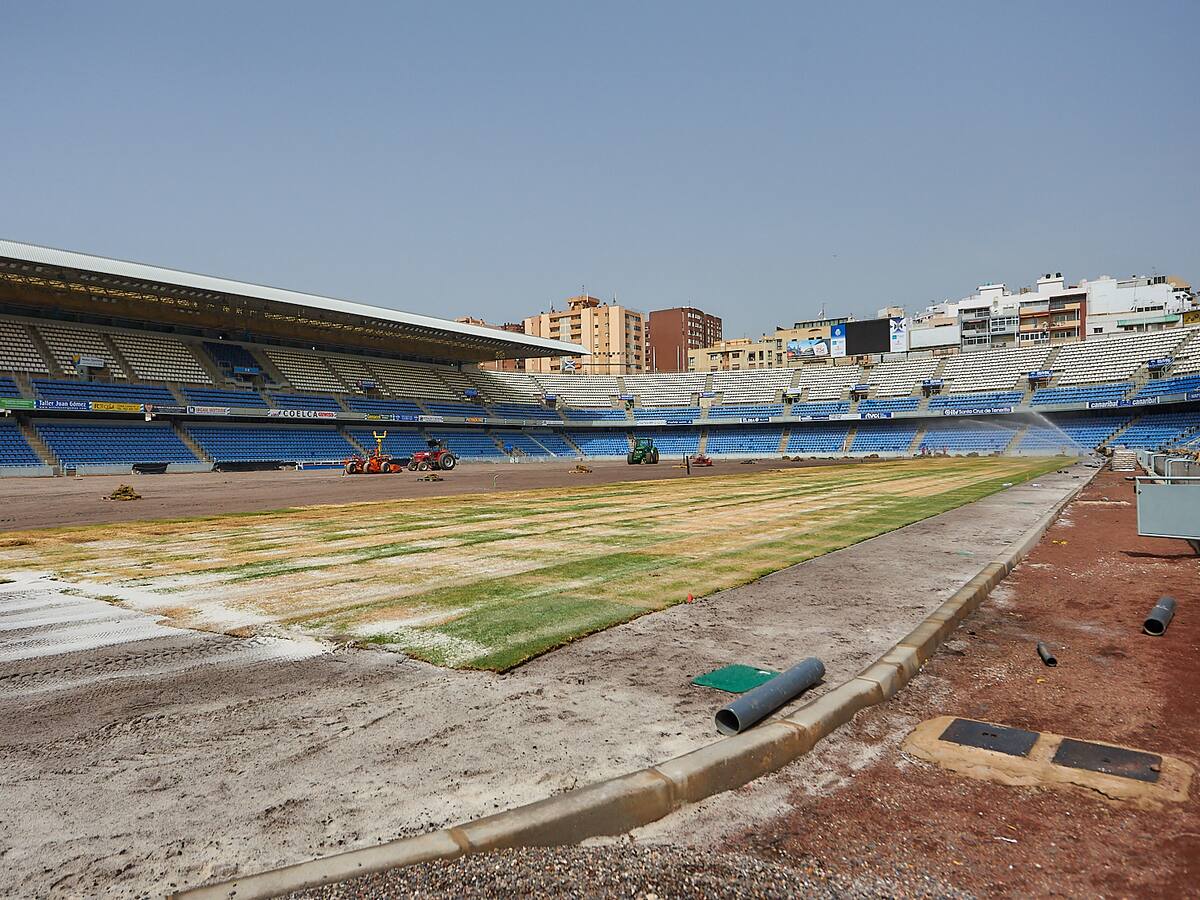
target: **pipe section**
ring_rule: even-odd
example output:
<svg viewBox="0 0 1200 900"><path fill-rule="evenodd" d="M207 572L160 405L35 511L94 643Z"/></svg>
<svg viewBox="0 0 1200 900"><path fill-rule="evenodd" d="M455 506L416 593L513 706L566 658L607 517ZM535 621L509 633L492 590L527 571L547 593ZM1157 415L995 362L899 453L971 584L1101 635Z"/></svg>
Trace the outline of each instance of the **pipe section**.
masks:
<svg viewBox="0 0 1200 900"><path fill-rule="evenodd" d="M1044 642L1038 642L1036 648L1038 654L1047 667L1057 667L1057 660L1053 653Z"/></svg>
<svg viewBox="0 0 1200 900"><path fill-rule="evenodd" d="M825 673L824 664L818 658L810 657L793 666L719 710L715 715L715 723L718 731L725 735L735 735L749 728L820 681Z"/></svg>
<svg viewBox="0 0 1200 900"><path fill-rule="evenodd" d="M1176 600L1169 596L1162 596L1144 620L1143 629L1145 633L1154 636L1162 636L1172 619L1176 608Z"/></svg>

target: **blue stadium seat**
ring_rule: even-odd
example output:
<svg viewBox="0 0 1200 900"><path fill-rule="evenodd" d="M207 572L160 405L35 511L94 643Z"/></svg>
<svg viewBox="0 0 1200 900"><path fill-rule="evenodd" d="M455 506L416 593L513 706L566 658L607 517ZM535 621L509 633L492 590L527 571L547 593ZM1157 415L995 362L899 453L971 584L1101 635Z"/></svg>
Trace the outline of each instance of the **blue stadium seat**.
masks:
<svg viewBox="0 0 1200 900"><path fill-rule="evenodd" d="M273 425L233 425L204 423L186 425L186 431L215 462L312 462L340 460L358 452L334 427Z"/></svg>
<svg viewBox="0 0 1200 900"><path fill-rule="evenodd" d="M844 414L849 411L850 403L846 401L832 401L828 402L813 402L793 403L790 407L790 414L797 417L811 416L816 417Z"/></svg>
<svg viewBox="0 0 1200 900"><path fill-rule="evenodd" d="M630 446L624 432L607 430L596 432L584 432L572 431L567 433L572 442L587 456L619 456L623 457L630 451Z"/></svg>
<svg viewBox="0 0 1200 900"><path fill-rule="evenodd" d="M563 408L561 411L566 419L584 421L590 420L619 421L624 421L627 417L624 409L616 409L609 407L602 408Z"/></svg>
<svg viewBox="0 0 1200 900"><path fill-rule="evenodd" d="M651 438L662 455L679 456L698 454L700 434L698 430L685 428L667 429L639 428L635 427L632 432L635 438Z"/></svg>
<svg viewBox="0 0 1200 900"><path fill-rule="evenodd" d="M559 418L557 411L552 408L530 404L506 403L497 403L490 406L491 413L499 418L517 419L554 420Z"/></svg>
<svg viewBox="0 0 1200 900"><path fill-rule="evenodd" d="M1191 411L1143 414L1126 430L1115 439L1112 443L1134 449L1158 450L1175 444L1190 436L1196 429L1200 428L1200 411Z"/></svg>
<svg viewBox="0 0 1200 900"><path fill-rule="evenodd" d="M1016 425L988 420L966 419L964 420L938 421L928 427L919 446L933 452L946 452L952 454L980 453L985 454L1004 452L1017 432Z"/></svg>
<svg viewBox="0 0 1200 900"><path fill-rule="evenodd" d="M11 467L38 466L45 464L30 446L21 432L16 421L10 418L0 418L0 466Z"/></svg>
<svg viewBox="0 0 1200 900"><path fill-rule="evenodd" d="M148 385L99 382L65 381L46 379L33 379L34 391L39 398L47 400L116 402L164 405L177 405L178 401L166 387Z"/></svg>
<svg viewBox="0 0 1200 900"><path fill-rule="evenodd" d="M261 371L261 366L251 353L243 347L239 345L220 342L206 341L202 344L219 368L231 372L234 368L257 369Z"/></svg>
<svg viewBox="0 0 1200 900"><path fill-rule="evenodd" d="M224 407L251 408L267 408L267 404L260 394L251 390L230 390L184 387L182 390L189 404Z"/></svg>
<svg viewBox="0 0 1200 900"><path fill-rule="evenodd" d="M276 407L281 409L341 412L342 408L334 398L329 396L291 394L285 393L272 393L271 398Z"/></svg>
<svg viewBox="0 0 1200 900"><path fill-rule="evenodd" d="M1137 393L1137 398L1189 393L1195 391L1200 391L1200 374L1194 374L1153 380L1144 385Z"/></svg>
<svg viewBox="0 0 1200 900"><path fill-rule="evenodd" d="M671 424L691 424L700 416L700 407L637 407L632 410L635 421L642 421L646 420L661 421Z"/></svg>
<svg viewBox="0 0 1200 900"><path fill-rule="evenodd" d="M880 398L870 398L860 401L858 408L859 413L888 412L913 411L918 409L921 399L914 397L892 399Z"/></svg>
<svg viewBox="0 0 1200 900"><path fill-rule="evenodd" d="M22 395L19 388L13 379L9 377L0 377L0 397L7 398L20 398Z"/></svg>
<svg viewBox="0 0 1200 900"><path fill-rule="evenodd" d="M486 432L478 431L440 430L436 432L430 431L431 436L445 441L448 449L458 457L464 459L492 459L505 458L505 454L497 447L493 439Z"/></svg>
<svg viewBox="0 0 1200 900"><path fill-rule="evenodd" d="M425 400L424 400L422 402L432 415L436 415L466 418L471 417L485 417L489 414L484 407L478 404Z"/></svg>
<svg viewBox="0 0 1200 900"><path fill-rule="evenodd" d="M383 443L383 452L393 456L410 456L416 452L428 449L426 439L416 428L399 428L382 424L374 428L356 427L347 429L348 434L368 453L372 452L377 444L373 433L387 433Z"/></svg>
<svg viewBox="0 0 1200 900"><path fill-rule="evenodd" d="M869 422L860 422L850 448L852 452L873 453L908 453L919 424L917 420L908 420L884 420Z"/></svg>
<svg viewBox="0 0 1200 900"><path fill-rule="evenodd" d="M412 401L351 396L345 401L351 410L370 414L387 415L399 415L415 417L423 414L420 408Z"/></svg>
<svg viewBox="0 0 1200 900"><path fill-rule="evenodd" d="M736 418L755 418L777 416L783 415L783 404L721 404L709 407L708 413L709 419Z"/></svg>
<svg viewBox="0 0 1200 900"><path fill-rule="evenodd" d="M95 423L48 421L34 423L38 434L64 466L148 463L196 463L198 459L176 434L169 423L161 422Z"/></svg>
<svg viewBox="0 0 1200 900"><path fill-rule="evenodd" d="M827 423L823 422L792 425L786 447L786 453L835 454L841 452L850 426L848 422Z"/></svg>
<svg viewBox="0 0 1200 900"><path fill-rule="evenodd" d="M711 455L734 454L778 454L783 432L782 426L743 427L731 426L710 427L706 444L706 452Z"/></svg>
<svg viewBox="0 0 1200 900"><path fill-rule="evenodd" d="M1045 423L1031 426L1021 440L1017 449L1024 452L1092 451L1130 420L1129 415L1057 415L1046 417Z"/></svg>
<svg viewBox="0 0 1200 900"><path fill-rule="evenodd" d="M1038 406L1056 404L1081 404L1093 402L1117 401L1123 399L1131 386L1127 383L1105 384L1038 389L1034 392L1031 405Z"/></svg>

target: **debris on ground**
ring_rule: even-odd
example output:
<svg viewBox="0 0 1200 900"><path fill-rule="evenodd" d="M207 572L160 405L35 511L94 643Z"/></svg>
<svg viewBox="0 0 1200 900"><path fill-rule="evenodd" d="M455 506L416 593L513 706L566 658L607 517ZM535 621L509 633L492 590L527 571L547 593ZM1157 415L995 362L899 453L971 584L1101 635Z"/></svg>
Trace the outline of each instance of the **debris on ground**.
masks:
<svg viewBox="0 0 1200 900"><path fill-rule="evenodd" d="M738 898L829 898L921 896L953 898L967 896L942 882L927 877L912 885L879 876L855 877L834 874L814 859L798 867L784 866L744 854L657 845L616 844L607 846L509 849L447 861L434 861L373 874L291 895L292 900L342 900L346 898L426 898L489 897L598 898L627 900L675 897Z"/></svg>
<svg viewBox="0 0 1200 900"><path fill-rule="evenodd" d="M444 478L436 473L431 472L425 475L417 477L415 480L419 481L436 482L444 481Z"/></svg>
<svg viewBox="0 0 1200 900"><path fill-rule="evenodd" d="M575 465L572 469L568 470L568 474L589 474L593 472L593 469L585 464L580 463Z"/></svg>
<svg viewBox="0 0 1200 900"><path fill-rule="evenodd" d="M140 494L133 489L130 485L122 484L109 495L103 498L104 500L127 501L138 500L142 498Z"/></svg>

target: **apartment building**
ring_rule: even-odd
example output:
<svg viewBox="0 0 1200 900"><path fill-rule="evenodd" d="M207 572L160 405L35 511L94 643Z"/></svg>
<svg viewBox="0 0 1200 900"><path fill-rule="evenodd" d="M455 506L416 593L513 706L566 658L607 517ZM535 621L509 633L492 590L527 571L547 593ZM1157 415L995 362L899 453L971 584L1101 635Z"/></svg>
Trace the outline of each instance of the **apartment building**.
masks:
<svg viewBox="0 0 1200 900"><path fill-rule="evenodd" d="M718 344L722 341L722 319L693 307L676 307L662 310L652 310L648 316L648 369L655 372L680 372L688 370L689 351Z"/></svg>
<svg viewBox="0 0 1200 900"><path fill-rule="evenodd" d="M524 332L529 335L549 337L582 345L589 351L587 356L552 358L525 359L525 371L532 373L563 373L609 375L637 374L647 371L647 339L646 318L644 314L615 303L607 303L588 294L568 298L566 310L545 312L526 318L523 323Z"/></svg>

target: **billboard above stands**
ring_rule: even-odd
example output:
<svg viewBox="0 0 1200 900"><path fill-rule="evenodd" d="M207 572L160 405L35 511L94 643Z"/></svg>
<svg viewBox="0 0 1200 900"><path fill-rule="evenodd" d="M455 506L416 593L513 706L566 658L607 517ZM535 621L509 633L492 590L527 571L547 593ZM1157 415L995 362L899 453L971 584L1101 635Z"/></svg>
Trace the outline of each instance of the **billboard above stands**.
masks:
<svg viewBox="0 0 1200 900"><path fill-rule="evenodd" d="M36 409L79 411L90 411L92 407L90 401L52 400L36 400Z"/></svg>
<svg viewBox="0 0 1200 900"><path fill-rule="evenodd" d="M1170 367L1174 361L1172 357L1163 357L1161 358L1152 359L1147 362L1148 369L1153 370L1162 370Z"/></svg>
<svg viewBox="0 0 1200 900"><path fill-rule="evenodd" d="M35 400L16 398L0 398L0 409L32 409L36 408Z"/></svg>
<svg viewBox="0 0 1200 900"><path fill-rule="evenodd" d="M98 401L92 401L91 406L92 411L115 412L123 412L140 413L144 411L144 404L137 403Z"/></svg>
<svg viewBox="0 0 1200 900"><path fill-rule="evenodd" d="M944 380L939 378L931 378L922 380L922 388L941 388L944 384Z"/></svg>
<svg viewBox="0 0 1200 900"><path fill-rule="evenodd" d="M226 416L230 415L230 407L202 406L193 406L189 405L186 412L190 415L213 416Z"/></svg>
<svg viewBox="0 0 1200 900"><path fill-rule="evenodd" d="M333 419L337 417L337 413L331 411L321 410L297 409L271 409L267 411L267 416L271 418L325 419Z"/></svg>
<svg viewBox="0 0 1200 900"><path fill-rule="evenodd" d="M905 352L909 349L908 340L908 320L904 317L890 317L890 352Z"/></svg>
<svg viewBox="0 0 1200 900"><path fill-rule="evenodd" d="M1014 406L1008 406L980 407L974 408L952 409L942 409L942 416L972 416L1002 414L1010 414L1014 412Z"/></svg>
<svg viewBox="0 0 1200 900"><path fill-rule="evenodd" d="M830 349L830 356L834 358L846 357L847 353L846 323L839 323L831 326Z"/></svg>
<svg viewBox="0 0 1200 900"><path fill-rule="evenodd" d="M845 355L852 356L892 353L892 320L887 318L858 321L852 321L845 323ZM907 340L907 331L904 338Z"/></svg>
<svg viewBox="0 0 1200 900"><path fill-rule="evenodd" d="M1041 381L1048 381L1052 379L1054 374L1053 370L1036 370L1028 373L1027 378L1030 382Z"/></svg>
<svg viewBox="0 0 1200 900"><path fill-rule="evenodd" d="M852 386L851 391L852 393L861 394L869 393L872 384L866 383L860 383Z"/></svg>
<svg viewBox="0 0 1200 900"><path fill-rule="evenodd" d="M238 374L256 376L261 374L261 370L257 367L253 366L234 366L232 371L236 375Z"/></svg>
<svg viewBox="0 0 1200 900"><path fill-rule="evenodd" d="M789 361L804 359L826 358L831 356L830 340L823 338L809 338L804 340L794 339L787 341L786 350Z"/></svg>

